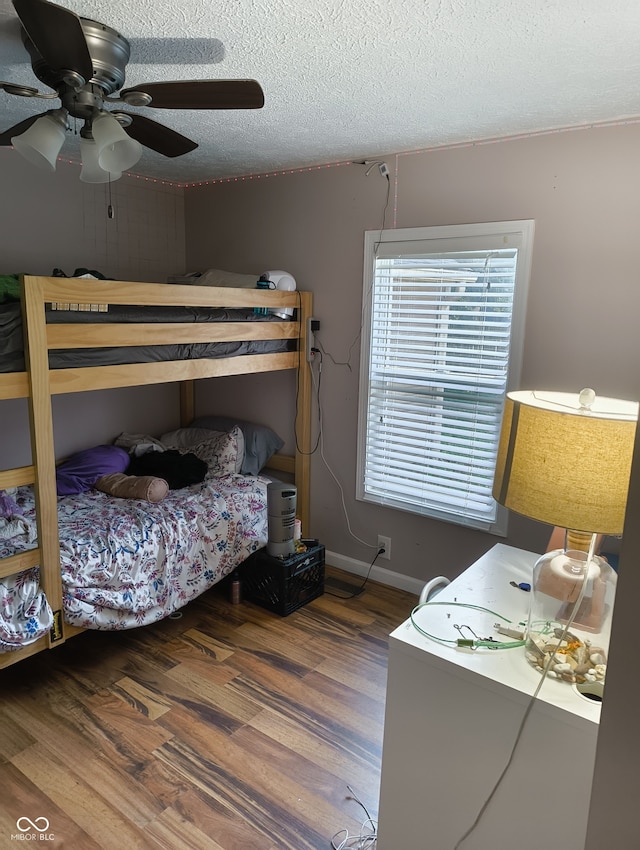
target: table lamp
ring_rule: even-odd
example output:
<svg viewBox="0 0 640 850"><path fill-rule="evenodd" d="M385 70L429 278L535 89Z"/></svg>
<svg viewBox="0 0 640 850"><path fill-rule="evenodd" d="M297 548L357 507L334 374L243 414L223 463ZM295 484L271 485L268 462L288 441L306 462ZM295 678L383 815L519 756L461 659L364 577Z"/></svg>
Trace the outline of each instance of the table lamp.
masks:
<svg viewBox="0 0 640 850"><path fill-rule="evenodd" d="M524 391L507 394L500 438L493 492L495 500L509 509L533 519L567 529L565 548L546 553L535 564L524 651L528 662L552 678L574 683L604 682L617 574L605 559L594 554L598 534L620 535L623 529L638 411L638 403L596 396L593 390L585 389L579 395L553 392Z"/></svg>

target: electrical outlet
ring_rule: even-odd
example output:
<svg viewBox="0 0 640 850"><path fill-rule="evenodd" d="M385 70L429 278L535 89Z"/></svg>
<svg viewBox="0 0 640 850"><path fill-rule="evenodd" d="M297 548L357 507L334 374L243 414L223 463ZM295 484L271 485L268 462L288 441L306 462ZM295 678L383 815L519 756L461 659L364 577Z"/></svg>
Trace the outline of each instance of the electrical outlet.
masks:
<svg viewBox="0 0 640 850"><path fill-rule="evenodd" d="M306 339L306 358L309 363L313 362L316 356L317 352L315 344L315 333L320 330L320 321L312 317L307 318Z"/></svg>
<svg viewBox="0 0 640 850"><path fill-rule="evenodd" d="M378 550L384 549L383 553L379 555L380 558L389 560L391 556L391 538L382 535L378 535Z"/></svg>

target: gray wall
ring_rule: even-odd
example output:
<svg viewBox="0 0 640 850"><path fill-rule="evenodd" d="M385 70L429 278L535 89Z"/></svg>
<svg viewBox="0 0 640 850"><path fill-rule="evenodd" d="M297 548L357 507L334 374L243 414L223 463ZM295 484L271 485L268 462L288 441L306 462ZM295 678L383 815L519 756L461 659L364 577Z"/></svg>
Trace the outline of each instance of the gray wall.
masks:
<svg viewBox="0 0 640 850"><path fill-rule="evenodd" d="M355 501L356 428L364 230L382 227L403 227L487 220L534 218L536 229L521 386L576 390L590 384L601 395L640 398L636 320L640 298L635 262L635 230L640 202L635 181L640 126L631 125L544 135L528 139L387 157L392 181L360 166L335 166L259 179L219 183L187 189L126 177L109 187L81 184L76 165L60 163L55 174L37 171L9 148L0 148L0 172L9 206L0 236L3 271L48 273L56 266L69 273L81 265L120 279L162 280L171 272L215 267L254 273L283 267L314 293L325 356L321 387L324 458L313 456L313 533L321 537L328 549L360 562L369 562L372 550L350 536L336 483L324 461L341 481L352 533L373 544L378 532L392 538L393 561L378 562L386 568L421 580L439 572L455 575L496 542L490 535L423 518ZM175 388L147 388L149 402L140 406L138 390L103 393L81 408L73 397L56 398L56 434L61 454L113 436L121 429L159 432L175 424ZM291 374L208 383L199 395L199 410L232 412L271 422L293 448ZM29 450L22 402L8 402L0 407L0 426L7 439L0 442L0 462ZM512 516L507 542L536 550L543 547L548 529ZM114 205L115 218L106 218L108 200Z"/></svg>
<svg viewBox="0 0 640 850"><path fill-rule="evenodd" d="M521 387L577 391L590 385L601 395L640 399L640 373L637 368L640 340L636 326L640 303L634 236L640 204L636 183L640 128L636 125L558 133L511 141L387 157L390 185L374 168L367 177L363 166L340 166L195 188L186 195L187 266L192 270L214 267L256 273L269 268L285 268L295 276L300 287L314 292L316 316L321 320L320 340L331 356L324 358L320 401L324 424L324 457L343 486L350 525L356 536L375 545L378 532L392 538L392 561L377 561L380 566L420 579L444 572L452 577L498 541L486 534L354 500L360 321L361 317L364 231L386 228L534 218L536 226ZM318 453L313 457L312 534L321 537L328 549L364 563L372 557L372 550L350 535L336 484ZM512 515L506 542L538 551L545 544L549 529ZM221 401L208 398L205 406L233 407L244 402L230 392ZM264 405L264 415L286 423L272 405Z"/></svg>
<svg viewBox="0 0 640 850"><path fill-rule="evenodd" d="M128 280L165 281L168 273L184 271L184 191L176 187L126 176L111 186L83 184L78 180L79 166L59 161L55 173L42 171L29 164L12 149L4 147L0 149L0 174L5 208L0 236L0 273L51 274L56 267L71 276L77 268L95 269L110 278ZM160 387L136 388L89 394L85 397L61 395L54 399L54 426L58 458L101 442L109 442L123 430L158 433L176 426L178 419L178 393L174 384ZM31 463L26 401L0 401L0 469ZM107 218L107 205L113 206L114 218Z"/></svg>

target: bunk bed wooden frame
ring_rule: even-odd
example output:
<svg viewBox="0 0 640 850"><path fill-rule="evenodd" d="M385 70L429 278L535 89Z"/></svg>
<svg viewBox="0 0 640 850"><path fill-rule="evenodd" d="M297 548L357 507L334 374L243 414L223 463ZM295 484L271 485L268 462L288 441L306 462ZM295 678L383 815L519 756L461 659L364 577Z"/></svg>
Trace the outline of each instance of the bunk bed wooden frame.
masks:
<svg viewBox="0 0 640 850"><path fill-rule="evenodd" d="M308 319L312 314L312 293L113 281L104 281L24 275L21 283L26 371L0 374L0 400L19 398L28 399L32 457L32 465L0 471L0 489L33 483L37 513L38 548L0 560L0 579L40 565L40 584L54 613L54 624L50 634L18 650L0 653L0 669L44 650L61 645L66 639L84 630L66 625L63 615L63 594L60 568L52 397L57 394L173 382L180 384L180 422L184 427L192 421L195 411L195 384L198 379L292 369L297 371L296 389L295 456L274 455L268 468L292 475L297 488L297 511L304 529L309 529L309 484L312 388L310 367L305 358ZM49 303L83 304L89 300L95 304L240 308L295 308L295 321L199 323L46 324L45 305ZM49 369L49 350L182 343L263 340L270 339L297 339L297 351L243 355L210 359L177 360L124 365Z"/></svg>

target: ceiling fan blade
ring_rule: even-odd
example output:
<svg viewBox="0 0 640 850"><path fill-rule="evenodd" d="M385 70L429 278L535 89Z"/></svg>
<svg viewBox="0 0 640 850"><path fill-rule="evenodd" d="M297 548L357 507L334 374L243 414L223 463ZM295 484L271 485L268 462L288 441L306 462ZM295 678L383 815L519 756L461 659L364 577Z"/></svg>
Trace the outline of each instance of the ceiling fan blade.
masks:
<svg viewBox="0 0 640 850"><path fill-rule="evenodd" d="M136 92L149 95L152 99L150 106L154 108L177 109L245 109L261 108L264 104L264 93L259 83L254 80L204 80L145 83L122 91L119 96L126 101L129 94L133 96L130 102L133 103Z"/></svg>
<svg viewBox="0 0 640 850"><path fill-rule="evenodd" d="M32 124L46 113L42 113L30 117L17 124L0 134L0 146L11 146L12 142L11 139L27 131Z"/></svg>
<svg viewBox="0 0 640 850"><path fill-rule="evenodd" d="M127 115L132 119L132 123L126 128L127 134L144 146L168 157L176 157L186 154L198 147L196 143L170 128L144 116L120 111L121 114Z"/></svg>
<svg viewBox="0 0 640 850"><path fill-rule="evenodd" d="M48 65L55 71L62 70L76 71L87 83L93 76L93 65L79 16L71 11L45 0L11 0L26 33L36 49Z"/></svg>

